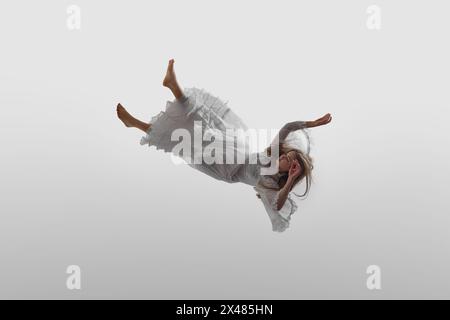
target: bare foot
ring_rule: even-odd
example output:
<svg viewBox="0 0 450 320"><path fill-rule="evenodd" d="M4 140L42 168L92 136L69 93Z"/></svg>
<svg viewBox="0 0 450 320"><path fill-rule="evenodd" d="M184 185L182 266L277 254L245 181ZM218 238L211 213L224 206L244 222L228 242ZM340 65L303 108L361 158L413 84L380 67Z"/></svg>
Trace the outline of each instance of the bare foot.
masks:
<svg viewBox="0 0 450 320"><path fill-rule="evenodd" d="M176 85L177 79L176 81L176 76L174 70L174 59L171 59L168 66L166 75L163 81L163 86L170 88L172 88Z"/></svg>
<svg viewBox="0 0 450 320"><path fill-rule="evenodd" d="M123 122L126 127L135 127L136 123L136 119L130 115L124 107L119 103L117 106L117 114L119 119Z"/></svg>

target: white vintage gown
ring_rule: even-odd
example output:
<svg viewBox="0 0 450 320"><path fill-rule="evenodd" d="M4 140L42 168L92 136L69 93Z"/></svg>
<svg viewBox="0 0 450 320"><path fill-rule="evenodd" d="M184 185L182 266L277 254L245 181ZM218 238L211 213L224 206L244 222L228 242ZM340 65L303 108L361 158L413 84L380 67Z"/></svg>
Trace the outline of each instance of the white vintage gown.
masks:
<svg viewBox="0 0 450 320"><path fill-rule="evenodd" d="M226 137L227 133L226 128L248 130L246 124L219 98L202 89L194 87L185 89L183 98L179 100L167 101L166 110L159 113L150 120L151 126L145 137L141 137L140 145L154 146L167 152L172 152L174 147L181 142L171 140L173 130L181 128L185 129L192 133L196 125L201 121L202 129L214 132L218 130ZM291 216L297 209L297 205L290 194L281 210L277 210L278 191L270 188L278 188L277 176L261 175L261 164L249 161L243 163L234 164L224 163L215 163L211 164L203 163L198 164L191 162L188 165L216 179L230 183L241 182L253 187L260 196L263 204L272 224L272 231L282 232L288 229ZM301 121L287 123L279 132L277 138L309 153L309 137L305 129L305 123ZM231 151L236 153L244 152L246 160L256 156L262 159L269 159L265 152L250 153L236 146L237 145L225 144L224 152ZM191 152L191 160L198 155L202 155L203 149L193 148ZM306 143L300 141L301 137L295 134L295 130L302 130L306 138ZM206 146L212 142L206 142Z"/></svg>

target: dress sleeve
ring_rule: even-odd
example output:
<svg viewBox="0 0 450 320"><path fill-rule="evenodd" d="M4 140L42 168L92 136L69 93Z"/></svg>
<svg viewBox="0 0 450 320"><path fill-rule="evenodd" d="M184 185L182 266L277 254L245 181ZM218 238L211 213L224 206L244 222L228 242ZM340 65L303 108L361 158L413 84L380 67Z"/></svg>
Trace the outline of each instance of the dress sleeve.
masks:
<svg viewBox="0 0 450 320"><path fill-rule="evenodd" d="M277 203L278 199L279 191L267 188L259 185L253 188L258 192L264 205L266 211L271 221L272 225L272 230L275 232L284 232L289 226L291 215L295 213L297 209L297 205L289 194L285 202L284 206L279 210L277 210Z"/></svg>
<svg viewBox="0 0 450 320"><path fill-rule="evenodd" d="M278 142L284 142L290 133L299 130L304 129L307 127L305 121L294 121L296 122L291 122L286 124L282 127L277 135L272 142L272 145L277 143Z"/></svg>

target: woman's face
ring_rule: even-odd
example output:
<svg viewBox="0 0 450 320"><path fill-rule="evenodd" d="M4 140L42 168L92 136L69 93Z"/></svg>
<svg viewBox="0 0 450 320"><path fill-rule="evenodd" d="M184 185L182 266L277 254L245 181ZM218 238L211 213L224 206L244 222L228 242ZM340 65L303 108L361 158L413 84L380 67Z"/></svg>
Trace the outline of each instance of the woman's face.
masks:
<svg viewBox="0 0 450 320"><path fill-rule="evenodd" d="M277 162L279 170L280 173L289 172L291 165L296 158L296 152L294 151L290 151L290 152L286 154L282 154L279 158Z"/></svg>

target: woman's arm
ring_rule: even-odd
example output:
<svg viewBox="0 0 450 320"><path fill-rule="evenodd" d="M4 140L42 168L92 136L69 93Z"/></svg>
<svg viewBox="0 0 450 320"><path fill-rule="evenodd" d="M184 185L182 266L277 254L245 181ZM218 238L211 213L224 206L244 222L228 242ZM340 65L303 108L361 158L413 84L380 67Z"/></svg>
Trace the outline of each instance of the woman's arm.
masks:
<svg viewBox="0 0 450 320"><path fill-rule="evenodd" d="M303 121L296 121L294 122L290 122L284 125L280 130L278 134L278 139L279 143L284 142L284 141L291 132L299 130L305 128L307 128L307 122Z"/></svg>
<svg viewBox="0 0 450 320"><path fill-rule="evenodd" d="M281 129L278 134L275 138L272 143L272 145L275 144L284 142L284 141L291 132L306 128L309 128L316 127L328 124L332 119L331 114L330 115L329 113L324 116L316 120L312 121L298 121L290 122L284 125Z"/></svg>
<svg viewBox="0 0 450 320"><path fill-rule="evenodd" d="M295 179L299 176L301 172L300 165L298 161L299 160L294 160L291 166L289 171L289 175L286 184L280 190L278 194L277 207L278 211L282 209L287 199L289 194L292 189Z"/></svg>
<svg viewBox="0 0 450 320"><path fill-rule="evenodd" d="M277 209L278 211L282 209L285 203L292 188L294 180L290 176L282 189L281 188L278 194L277 207Z"/></svg>

